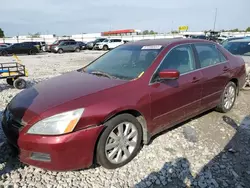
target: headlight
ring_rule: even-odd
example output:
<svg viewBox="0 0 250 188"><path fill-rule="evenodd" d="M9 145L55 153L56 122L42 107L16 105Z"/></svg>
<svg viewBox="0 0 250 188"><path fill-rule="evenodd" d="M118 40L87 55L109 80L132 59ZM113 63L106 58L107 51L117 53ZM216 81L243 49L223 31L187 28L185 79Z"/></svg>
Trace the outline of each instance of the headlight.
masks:
<svg viewBox="0 0 250 188"><path fill-rule="evenodd" d="M29 134L48 135L59 135L68 133L72 132L79 120L84 110L84 108L80 108L82 109L79 109L62 113L46 118L40 121L35 124L29 129L27 133Z"/></svg>
<svg viewBox="0 0 250 188"><path fill-rule="evenodd" d="M55 47L55 50L58 50L58 47Z"/></svg>

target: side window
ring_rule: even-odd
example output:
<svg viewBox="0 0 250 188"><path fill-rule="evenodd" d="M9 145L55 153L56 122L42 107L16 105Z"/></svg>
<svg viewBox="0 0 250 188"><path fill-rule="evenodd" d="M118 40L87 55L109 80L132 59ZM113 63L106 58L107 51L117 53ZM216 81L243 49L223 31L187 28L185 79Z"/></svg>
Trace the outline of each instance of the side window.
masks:
<svg viewBox="0 0 250 188"><path fill-rule="evenodd" d="M160 71L164 69L175 69L179 71L180 73L181 74L189 72L195 70L195 62L192 47L189 45L182 45L172 49L165 58L160 66L158 71Z"/></svg>
<svg viewBox="0 0 250 188"><path fill-rule="evenodd" d="M121 42L121 39L116 39L113 41L117 42Z"/></svg>
<svg viewBox="0 0 250 188"><path fill-rule="evenodd" d="M228 60L226 58L220 50L218 50L219 55L220 59L220 62L224 62Z"/></svg>
<svg viewBox="0 0 250 188"><path fill-rule="evenodd" d="M198 53L199 60L200 62L201 68L217 64L221 62L223 62L224 61L220 59L224 57L220 57L223 56L213 44L196 44L194 45ZM224 58L225 60L225 57Z"/></svg>

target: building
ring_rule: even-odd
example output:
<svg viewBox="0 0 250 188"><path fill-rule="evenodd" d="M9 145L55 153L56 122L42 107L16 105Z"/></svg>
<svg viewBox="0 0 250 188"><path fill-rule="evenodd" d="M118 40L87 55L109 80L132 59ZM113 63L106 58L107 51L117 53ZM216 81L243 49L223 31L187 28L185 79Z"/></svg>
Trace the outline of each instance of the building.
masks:
<svg viewBox="0 0 250 188"><path fill-rule="evenodd" d="M106 31L101 33L101 36L126 36L133 35L137 35L142 32L140 31L142 30L133 29L123 29L125 30L120 30Z"/></svg>

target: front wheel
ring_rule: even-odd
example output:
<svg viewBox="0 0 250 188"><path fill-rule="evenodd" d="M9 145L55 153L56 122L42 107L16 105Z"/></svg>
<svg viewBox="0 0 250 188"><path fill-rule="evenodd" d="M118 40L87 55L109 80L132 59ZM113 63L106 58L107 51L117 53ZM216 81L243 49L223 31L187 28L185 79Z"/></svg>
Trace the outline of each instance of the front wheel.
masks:
<svg viewBox="0 0 250 188"><path fill-rule="evenodd" d="M58 51L59 54L62 54L63 52L62 48L61 50L60 48Z"/></svg>
<svg viewBox="0 0 250 188"><path fill-rule="evenodd" d="M36 55L36 51L34 50L30 50L28 53L28 55Z"/></svg>
<svg viewBox="0 0 250 188"><path fill-rule="evenodd" d="M80 48L76 48L75 51L76 52L80 52Z"/></svg>
<svg viewBox="0 0 250 188"><path fill-rule="evenodd" d="M107 51L108 50L108 46L106 45L104 45L103 48L104 51Z"/></svg>
<svg viewBox="0 0 250 188"><path fill-rule="evenodd" d="M98 163L105 168L110 169L114 169L123 166L131 161L137 154L140 148L142 139L142 128L140 124L135 117L129 114L122 114L116 116L108 121L104 124L106 128L100 137L97 146L97 151L96 155Z"/></svg>
<svg viewBox="0 0 250 188"><path fill-rule="evenodd" d="M230 81L226 86L224 89L224 90L220 99L220 103L217 105L216 110L219 112L225 113L229 111L233 108L236 98L237 94L237 87L234 82L232 82Z"/></svg>
<svg viewBox="0 0 250 188"><path fill-rule="evenodd" d="M1 55L3 56L7 56L8 54L8 52L6 51L2 51Z"/></svg>

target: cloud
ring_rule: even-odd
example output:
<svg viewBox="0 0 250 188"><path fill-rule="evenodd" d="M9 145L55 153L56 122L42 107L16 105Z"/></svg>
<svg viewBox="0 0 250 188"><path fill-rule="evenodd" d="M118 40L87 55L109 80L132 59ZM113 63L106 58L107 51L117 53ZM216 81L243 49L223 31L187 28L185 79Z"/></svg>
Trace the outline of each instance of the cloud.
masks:
<svg viewBox="0 0 250 188"><path fill-rule="evenodd" d="M38 32L47 33L47 31L54 34L63 35L75 34L85 32L99 32L111 29L124 29L129 28L142 29L150 29L168 32L172 29L176 29L181 25L188 25L191 30L196 31L213 28L215 8L218 7L218 14L216 28L219 29L239 28L244 29L250 26L248 19L250 16L250 11L248 11L250 4L250 0L240 0L236 2L225 0L212 0L208 1L188 0L135 0L118 0L110 0L106 1L100 0L76 0L72 1L50 0L37 1L27 0L23 1L17 0L2 0L0 8L0 27L4 30L7 35L26 34L29 32Z"/></svg>

